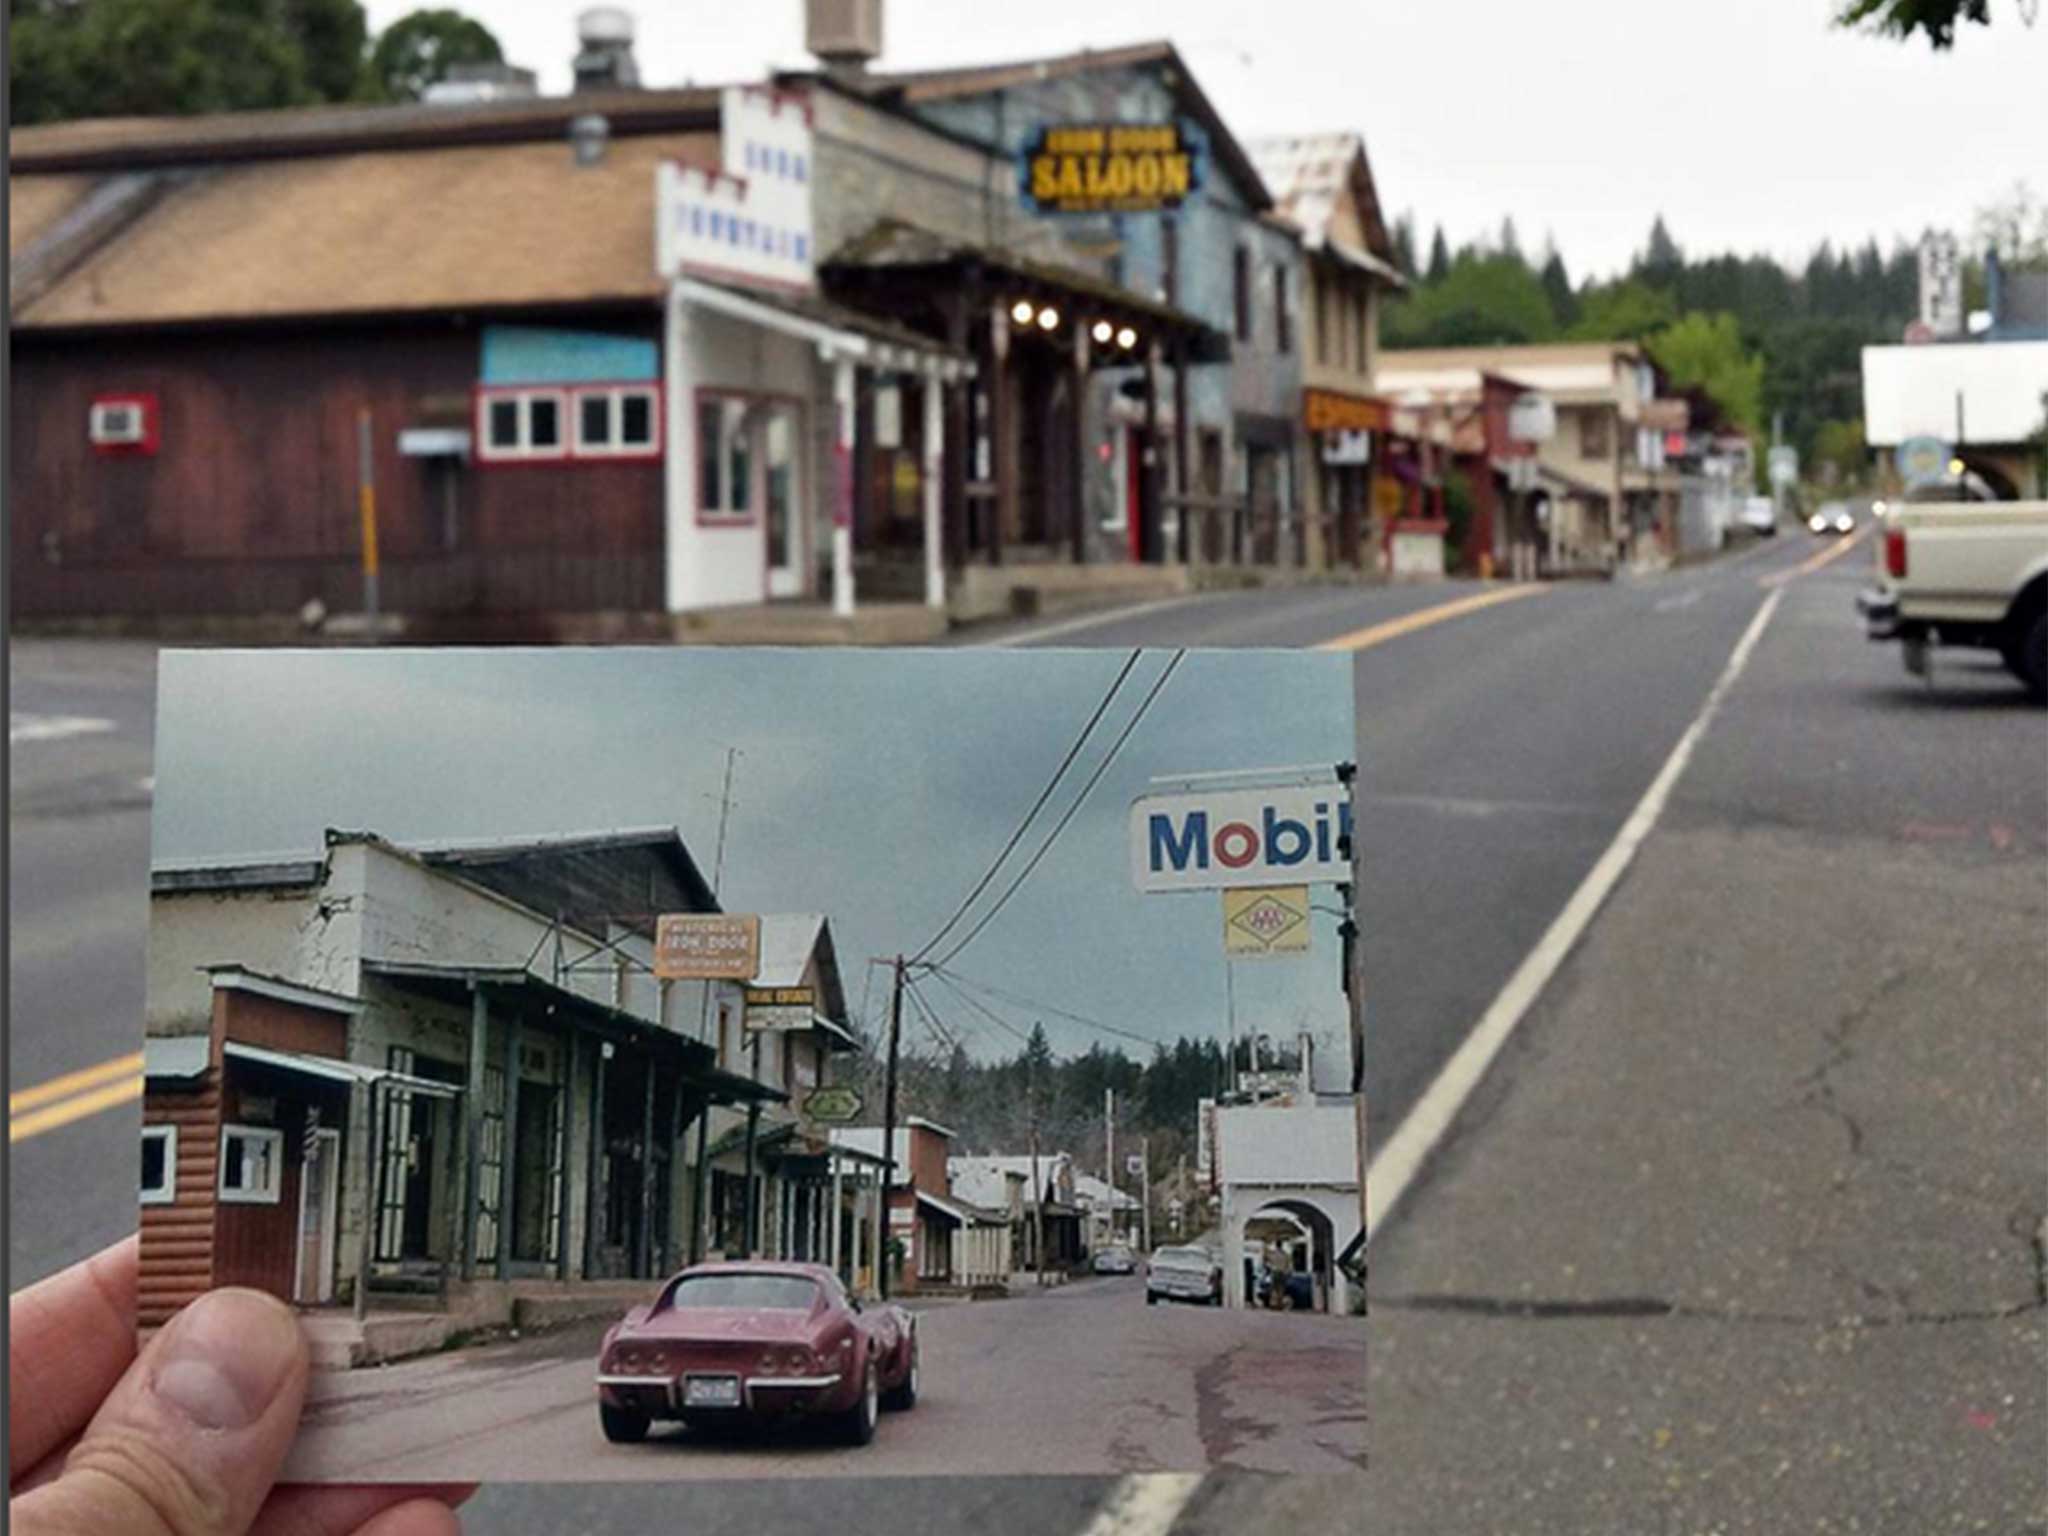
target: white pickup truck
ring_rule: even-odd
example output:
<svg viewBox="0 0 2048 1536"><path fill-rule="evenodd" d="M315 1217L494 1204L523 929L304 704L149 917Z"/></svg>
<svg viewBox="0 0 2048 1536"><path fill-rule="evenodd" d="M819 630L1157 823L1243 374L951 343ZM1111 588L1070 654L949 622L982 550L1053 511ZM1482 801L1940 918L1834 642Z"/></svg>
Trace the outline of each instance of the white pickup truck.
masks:
<svg viewBox="0 0 2048 1536"><path fill-rule="evenodd" d="M2048 702L2048 501L1931 500L1924 493L1877 507L1879 583L1857 597L1870 639L1902 642L1907 670L1928 677L1931 646L1994 649L2038 702Z"/></svg>

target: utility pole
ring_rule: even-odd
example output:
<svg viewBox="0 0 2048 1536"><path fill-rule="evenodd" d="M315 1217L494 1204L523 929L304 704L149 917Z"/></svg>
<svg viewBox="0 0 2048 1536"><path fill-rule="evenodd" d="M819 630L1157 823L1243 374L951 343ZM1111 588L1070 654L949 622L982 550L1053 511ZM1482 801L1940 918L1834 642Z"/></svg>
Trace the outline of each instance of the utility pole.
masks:
<svg viewBox="0 0 2048 1536"><path fill-rule="evenodd" d="M1032 1198L1035 1232L1033 1252L1036 1283L1042 1288L1045 1284L1045 1235L1043 1171L1040 1165L1038 1131L1036 1065L1033 1060L1027 1090L1027 1110L1029 1126Z"/></svg>
<svg viewBox="0 0 2048 1536"><path fill-rule="evenodd" d="M1175 1238L1181 1238L1184 1234L1184 1221L1191 1197L1187 1182L1186 1169L1186 1156L1184 1152L1178 1155L1175 1182L1175 1197L1181 1202L1180 1209L1175 1218Z"/></svg>
<svg viewBox="0 0 2048 1536"><path fill-rule="evenodd" d="M1234 1000L1234 966L1232 961L1226 957L1227 1034L1229 1046L1226 1062L1226 1092L1234 1093L1238 1086Z"/></svg>
<svg viewBox="0 0 2048 1536"><path fill-rule="evenodd" d="M1355 842L1357 823L1356 763L1338 764L1337 773L1352 807L1352 833L1340 839L1340 855L1350 862L1354 881L1339 888L1345 915L1341 920L1343 980L1348 1006L1352 1053L1350 1078L1355 1110L1356 1169L1361 1235L1370 1229L1370 1206L1367 1185L1368 1152L1363 983L1356 904L1356 882L1361 866Z"/></svg>
<svg viewBox="0 0 2048 1536"><path fill-rule="evenodd" d="M1142 1249L1149 1254L1152 1248L1151 1233L1151 1208L1149 1178L1149 1137L1141 1137L1141 1173L1142 1177L1141 1214Z"/></svg>
<svg viewBox="0 0 2048 1536"><path fill-rule="evenodd" d="M885 1118L883 1142L884 1170L882 1196L884 1235L878 1259L878 1293L885 1301L890 1294L887 1244L893 1232L893 1213L891 1205L895 1175L894 1134L896 1125L898 1074L902 1006L905 981L905 959L900 952L893 961L893 985L885 1080Z"/></svg>
<svg viewBox="0 0 2048 1536"><path fill-rule="evenodd" d="M1105 1088L1105 1179L1109 1189L1109 1222L1111 1239L1115 1238L1117 1225L1115 1199L1118 1193L1114 1157L1114 1088Z"/></svg>

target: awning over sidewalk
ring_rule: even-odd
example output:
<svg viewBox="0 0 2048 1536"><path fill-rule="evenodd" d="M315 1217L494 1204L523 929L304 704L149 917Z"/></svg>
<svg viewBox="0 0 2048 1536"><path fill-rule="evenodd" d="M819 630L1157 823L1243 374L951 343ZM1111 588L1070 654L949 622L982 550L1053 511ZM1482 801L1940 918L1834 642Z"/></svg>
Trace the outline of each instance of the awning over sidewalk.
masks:
<svg viewBox="0 0 2048 1536"><path fill-rule="evenodd" d="M885 371L929 372L948 382L974 377L975 365L965 354L908 329L812 295L733 286L686 275L677 279L676 292L685 302L819 346Z"/></svg>
<svg viewBox="0 0 2048 1536"><path fill-rule="evenodd" d="M377 960L364 963L366 975L448 1001L465 1001L472 985L546 1015L560 1012L598 1033L645 1046L678 1051L695 1082L706 1090L713 1104L786 1103L785 1092L716 1067L716 1053L709 1046L548 981L521 967L492 964L470 966Z"/></svg>
<svg viewBox="0 0 2048 1536"><path fill-rule="evenodd" d="M392 1070L298 1052L283 1051L230 1040L223 1047L227 1057L276 1069L348 1084L365 1086L384 1085L424 1096L448 1099L461 1097L462 1086L423 1078Z"/></svg>

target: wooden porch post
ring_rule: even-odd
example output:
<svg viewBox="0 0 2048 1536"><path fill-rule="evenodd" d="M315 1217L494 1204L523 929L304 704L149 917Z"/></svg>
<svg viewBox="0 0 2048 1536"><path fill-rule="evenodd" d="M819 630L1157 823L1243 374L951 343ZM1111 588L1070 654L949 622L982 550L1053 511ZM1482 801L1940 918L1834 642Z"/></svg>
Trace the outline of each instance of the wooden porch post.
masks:
<svg viewBox="0 0 2048 1536"><path fill-rule="evenodd" d="M1078 314L1074 318L1074 340L1071 381L1072 441L1070 450L1071 492L1068 511L1070 520L1069 536L1072 562L1077 565L1087 563L1086 487L1088 476L1088 397L1090 341L1087 329Z"/></svg>
<svg viewBox="0 0 2048 1536"><path fill-rule="evenodd" d="M502 1117L503 1141L500 1168L500 1190L496 1279L508 1280L516 1223L519 1059L520 1023L515 1012L507 1021Z"/></svg>
<svg viewBox="0 0 2048 1536"><path fill-rule="evenodd" d="M654 1205L654 1170L653 1145L655 1088L658 1064L650 1049L645 1054L646 1068L640 1148L641 1184L640 1197L641 1215L634 1256L636 1278L647 1278L652 1271L652 1224Z"/></svg>
<svg viewBox="0 0 2048 1536"><path fill-rule="evenodd" d="M705 1251L707 1230L707 1214L705 1204L708 1182L708 1132L710 1103L708 1099L699 1110L696 1160L693 1172L691 1210L691 1228L688 1254L691 1265L700 1262Z"/></svg>
<svg viewBox="0 0 2048 1536"><path fill-rule="evenodd" d="M484 1079L487 1063L488 1004L484 989L472 980L468 1078L468 1088L464 1099L466 1174L464 1182L463 1279L473 1280L478 1272L482 1190L481 1154L484 1101Z"/></svg>
<svg viewBox="0 0 2048 1536"><path fill-rule="evenodd" d="M995 510L989 531L990 564L1001 566L1005 531L1017 522L1020 490L1017 480L1016 418L1008 360L1010 352L1010 317L999 300L991 309L993 376L989 384L992 407L992 466L997 489Z"/></svg>
<svg viewBox="0 0 2048 1536"><path fill-rule="evenodd" d="M363 1191L362 1212L352 1299L355 1322L359 1324L364 1320L367 1309L367 1292L374 1251L375 1230L379 1215L377 1196L377 1175L383 1161L381 1145L381 1078L368 1084L368 1130L365 1142L365 1176L362 1182Z"/></svg>
<svg viewBox="0 0 2048 1536"><path fill-rule="evenodd" d="M930 608L943 611L947 604L942 489L944 424L943 401L946 386L943 374L935 364L926 368L923 380L923 442L924 472L922 476L926 588L925 603Z"/></svg>
<svg viewBox="0 0 2048 1536"><path fill-rule="evenodd" d="M589 1158L586 1174L586 1214L584 1228L584 1255L583 1278L593 1278L597 1267L596 1258L603 1215L602 1188L605 1148L604 1124L606 1116L607 1066L611 1046L609 1041L599 1040L593 1065L594 1087L588 1144Z"/></svg>
<svg viewBox="0 0 2048 1536"><path fill-rule="evenodd" d="M1176 338L1173 351L1175 423L1176 476L1181 501L1177 525L1178 561L1184 566L1191 563L1194 510L1189 503L1194 493L1193 458L1191 448L1193 427L1189 405L1187 344L1183 338Z"/></svg>
<svg viewBox="0 0 2048 1536"><path fill-rule="evenodd" d="M1140 558L1145 563L1165 564L1161 512L1160 479L1158 373L1161 363L1161 348L1156 340L1148 345L1144 374L1144 442L1140 481Z"/></svg>

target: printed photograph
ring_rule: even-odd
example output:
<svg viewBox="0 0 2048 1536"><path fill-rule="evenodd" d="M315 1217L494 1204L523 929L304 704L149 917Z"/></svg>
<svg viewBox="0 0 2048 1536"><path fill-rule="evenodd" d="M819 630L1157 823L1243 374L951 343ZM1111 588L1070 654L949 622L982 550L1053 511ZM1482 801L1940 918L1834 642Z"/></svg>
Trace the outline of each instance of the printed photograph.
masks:
<svg viewBox="0 0 2048 1536"><path fill-rule="evenodd" d="M1308 1474L1366 1465L1363 1087L1354 908L1352 660L1300 651L370 650L165 652L161 660L142 1108L140 1325L146 1334L213 1287L256 1286L292 1303L311 1342L317 1377L287 1479L344 1482L1197 1472L1217 1463Z"/></svg>

